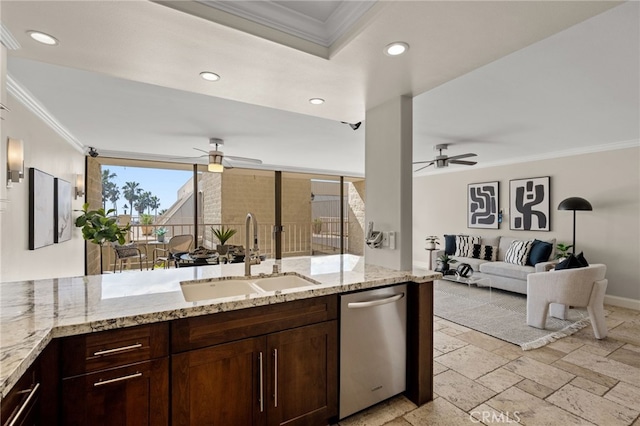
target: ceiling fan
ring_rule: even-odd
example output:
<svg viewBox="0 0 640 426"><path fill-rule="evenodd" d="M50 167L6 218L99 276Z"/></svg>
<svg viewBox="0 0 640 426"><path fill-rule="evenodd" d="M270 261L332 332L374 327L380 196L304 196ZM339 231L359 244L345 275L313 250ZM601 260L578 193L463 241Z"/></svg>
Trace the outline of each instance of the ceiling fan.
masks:
<svg viewBox="0 0 640 426"><path fill-rule="evenodd" d="M209 138L210 151L206 151L195 147L193 148L206 154L199 157L209 156L208 171L212 172L221 173L223 172L224 168L234 168L227 160L230 160L236 162L241 162L257 164L262 164L262 161L258 159L226 155L221 151L217 150L219 146L224 145L224 140L219 138Z"/></svg>
<svg viewBox="0 0 640 426"><path fill-rule="evenodd" d="M442 150L446 150L448 148L448 144L439 144L434 147L434 150L439 150L439 154L433 160L413 162L413 164L427 164L421 167L413 172L417 172L434 164L436 168L444 168L449 166L449 164L458 164L472 166L478 163L474 161L465 161L460 159L478 156L474 153L470 153L453 156L450 157L442 154Z"/></svg>

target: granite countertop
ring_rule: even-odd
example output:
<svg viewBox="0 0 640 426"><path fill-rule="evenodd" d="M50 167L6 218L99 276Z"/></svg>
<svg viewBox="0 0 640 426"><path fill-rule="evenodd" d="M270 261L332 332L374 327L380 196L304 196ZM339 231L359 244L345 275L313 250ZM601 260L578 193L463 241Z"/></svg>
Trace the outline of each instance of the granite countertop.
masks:
<svg viewBox="0 0 640 426"><path fill-rule="evenodd" d="M320 284L311 287L191 302L186 302L180 288L180 282L233 276L240 277L244 275L244 264L233 264L135 272L5 283L0 283L0 394L4 397L30 365L53 338L119 328L308 298L411 281L419 283L432 281L441 274L428 270L396 271L372 265L365 265L363 257L348 255L331 255L333 256L287 258L280 261L282 273L294 273L310 278ZM275 260L268 260L252 267L252 276L264 274L271 276Z"/></svg>

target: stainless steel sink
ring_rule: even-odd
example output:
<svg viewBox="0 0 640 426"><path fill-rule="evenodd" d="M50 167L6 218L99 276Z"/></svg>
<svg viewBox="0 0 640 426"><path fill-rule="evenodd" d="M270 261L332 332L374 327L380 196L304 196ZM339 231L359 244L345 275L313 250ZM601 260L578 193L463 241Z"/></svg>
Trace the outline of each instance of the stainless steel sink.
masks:
<svg viewBox="0 0 640 426"><path fill-rule="evenodd" d="M314 282L303 278L297 275L281 275L279 276L259 278L253 277L248 278L222 279L212 279L189 281L185 281L180 283L185 300L188 302L237 296L247 296L253 294L259 294L296 288L301 288L318 285Z"/></svg>
<svg viewBox="0 0 640 426"><path fill-rule="evenodd" d="M235 279L228 280L187 281L180 283L186 302L190 302L209 299L213 299L259 293L260 291L247 280Z"/></svg>
<svg viewBox="0 0 640 426"><path fill-rule="evenodd" d="M295 275L284 275L282 276L277 276L273 277L261 278L254 280L253 283L261 289L265 291L274 291L311 286L316 285L315 283Z"/></svg>

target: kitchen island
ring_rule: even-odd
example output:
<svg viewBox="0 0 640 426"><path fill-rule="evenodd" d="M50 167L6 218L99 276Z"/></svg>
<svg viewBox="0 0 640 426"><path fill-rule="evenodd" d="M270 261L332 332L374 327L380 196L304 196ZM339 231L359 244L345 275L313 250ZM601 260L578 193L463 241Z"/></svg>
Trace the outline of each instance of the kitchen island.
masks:
<svg viewBox="0 0 640 426"><path fill-rule="evenodd" d="M319 283L310 287L190 302L186 303L179 282L243 275L244 264L232 264L90 276L7 283L0 284L0 388L3 399L52 339L136 326L269 305L409 282L425 287L432 294L431 282L440 275L430 271L396 271L364 264L364 258L351 255L289 258L279 261L282 273L295 273ZM275 261L269 260L252 267L252 275L271 275ZM424 342L432 347L432 341Z"/></svg>

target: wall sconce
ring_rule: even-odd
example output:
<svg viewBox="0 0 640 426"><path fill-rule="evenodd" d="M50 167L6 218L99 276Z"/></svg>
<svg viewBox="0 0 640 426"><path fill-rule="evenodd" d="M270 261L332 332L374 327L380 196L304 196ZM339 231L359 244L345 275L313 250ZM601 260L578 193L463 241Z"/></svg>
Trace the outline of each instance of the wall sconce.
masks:
<svg viewBox="0 0 640 426"><path fill-rule="evenodd" d="M85 195L84 179L84 175L82 174L77 174L76 177L75 198L76 199Z"/></svg>
<svg viewBox="0 0 640 426"><path fill-rule="evenodd" d="M24 177L24 156L23 141L19 139L8 138L7 143L7 187L11 187L12 183L19 183Z"/></svg>

